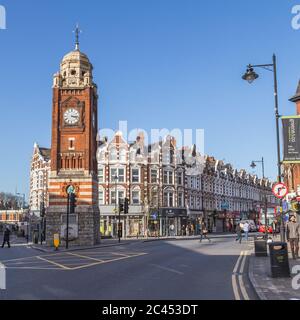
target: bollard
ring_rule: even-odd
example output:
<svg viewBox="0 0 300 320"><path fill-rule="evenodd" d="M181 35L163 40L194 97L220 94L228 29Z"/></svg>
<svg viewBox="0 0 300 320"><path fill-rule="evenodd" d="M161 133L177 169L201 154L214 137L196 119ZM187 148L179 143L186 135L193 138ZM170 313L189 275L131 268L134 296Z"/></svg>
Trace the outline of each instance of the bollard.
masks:
<svg viewBox="0 0 300 320"><path fill-rule="evenodd" d="M6 270L4 265L0 263L0 290L6 290Z"/></svg>

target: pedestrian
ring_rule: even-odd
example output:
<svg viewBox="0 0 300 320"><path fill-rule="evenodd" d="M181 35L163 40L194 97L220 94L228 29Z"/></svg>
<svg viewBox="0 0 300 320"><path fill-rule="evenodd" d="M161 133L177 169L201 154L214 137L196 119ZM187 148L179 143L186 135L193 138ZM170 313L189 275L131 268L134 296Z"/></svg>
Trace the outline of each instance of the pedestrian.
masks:
<svg viewBox="0 0 300 320"><path fill-rule="evenodd" d="M205 222L203 222L201 223L200 236L200 242L202 242L203 238L207 239L210 243L211 241L211 239L207 237L208 231L206 227L206 226Z"/></svg>
<svg viewBox="0 0 300 320"><path fill-rule="evenodd" d="M11 233L8 227L6 227L4 233L4 235L2 247L3 249L6 242L8 246L9 249L10 247L10 233Z"/></svg>
<svg viewBox="0 0 300 320"><path fill-rule="evenodd" d="M240 224L239 223L236 227L236 231L237 235L236 241L240 241L239 242L241 245L242 237L242 229Z"/></svg>
<svg viewBox="0 0 300 320"><path fill-rule="evenodd" d="M243 225L243 229L245 236L245 240L248 241L248 237L249 231L250 226L248 222L246 221Z"/></svg>
<svg viewBox="0 0 300 320"><path fill-rule="evenodd" d="M300 229L299 231L300 226L299 223L296 222L296 218L295 216L291 216L289 220L290 220L288 224L287 225L287 240L290 244L291 249L292 253L293 259L298 259L299 257L299 239Z"/></svg>

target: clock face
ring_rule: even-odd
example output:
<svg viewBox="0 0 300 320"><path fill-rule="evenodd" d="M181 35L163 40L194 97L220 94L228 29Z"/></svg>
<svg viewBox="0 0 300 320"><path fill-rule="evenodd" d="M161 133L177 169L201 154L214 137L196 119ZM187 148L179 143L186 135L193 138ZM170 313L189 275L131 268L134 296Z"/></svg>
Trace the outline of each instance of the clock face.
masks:
<svg viewBox="0 0 300 320"><path fill-rule="evenodd" d="M64 120L66 124L73 125L77 124L79 121L80 116L78 111L77 110L72 108L73 109L68 109L64 114Z"/></svg>

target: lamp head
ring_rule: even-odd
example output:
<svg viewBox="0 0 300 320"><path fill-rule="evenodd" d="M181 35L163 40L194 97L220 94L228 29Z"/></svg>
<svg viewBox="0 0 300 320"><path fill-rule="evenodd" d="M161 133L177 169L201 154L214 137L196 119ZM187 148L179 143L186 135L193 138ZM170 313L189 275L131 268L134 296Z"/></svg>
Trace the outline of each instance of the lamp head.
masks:
<svg viewBox="0 0 300 320"><path fill-rule="evenodd" d="M252 161L251 165L250 165L252 169L255 169L256 167L256 165L254 161Z"/></svg>
<svg viewBox="0 0 300 320"><path fill-rule="evenodd" d="M247 82L251 84L254 81L260 76L257 74L256 73L251 65L250 64L247 68L247 70L245 74L243 75L242 79L247 81L249 81Z"/></svg>

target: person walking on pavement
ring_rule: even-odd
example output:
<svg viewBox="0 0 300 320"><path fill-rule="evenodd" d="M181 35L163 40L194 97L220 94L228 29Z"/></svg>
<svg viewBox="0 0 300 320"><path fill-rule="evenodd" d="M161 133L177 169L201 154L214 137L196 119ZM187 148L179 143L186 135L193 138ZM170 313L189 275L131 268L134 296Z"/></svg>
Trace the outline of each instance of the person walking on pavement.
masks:
<svg viewBox="0 0 300 320"><path fill-rule="evenodd" d="M243 226L243 230L245 234L245 240L248 241L248 237L249 231L250 226L248 222L246 221Z"/></svg>
<svg viewBox="0 0 300 320"><path fill-rule="evenodd" d="M242 237L242 229L240 224L239 223L236 227L236 231L237 235L236 241L240 241L239 242L241 245Z"/></svg>
<svg viewBox="0 0 300 320"><path fill-rule="evenodd" d="M299 257L299 243L300 227L299 223L296 222L296 217L291 215L289 223L287 225L287 240L290 244L291 249L292 253L293 259L298 259Z"/></svg>
<svg viewBox="0 0 300 320"><path fill-rule="evenodd" d="M211 241L211 239L207 237L208 231L206 227L206 226L205 222L202 222L200 228L201 228L200 231L200 242L202 242L203 238L207 239L210 243Z"/></svg>
<svg viewBox="0 0 300 320"><path fill-rule="evenodd" d="M4 235L2 247L3 249L6 242L8 244L8 248L10 248L10 231L8 227L6 227L4 233Z"/></svg>

